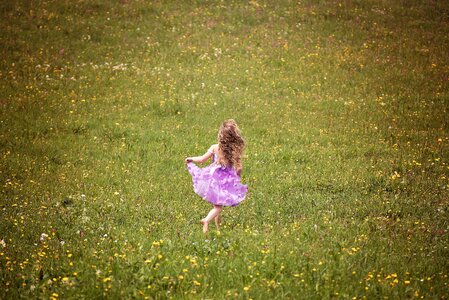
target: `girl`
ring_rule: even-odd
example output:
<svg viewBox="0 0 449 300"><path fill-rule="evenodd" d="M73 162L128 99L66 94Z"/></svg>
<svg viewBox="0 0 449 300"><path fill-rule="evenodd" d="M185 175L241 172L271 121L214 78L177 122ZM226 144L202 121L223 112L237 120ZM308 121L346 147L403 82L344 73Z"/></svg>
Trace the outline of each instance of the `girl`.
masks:
<svg viewBox="0 0 449 300"><path fill-rule="evenodd" d="M247 190L247 185L241 184L240 179L242 168L241 158L245 144L238 127L235 121L231 119L223 122L220 127L218 134L218 144L212 145L204 155L195 157L187 157L185 160L188 170L192 177L194 190L201 197L215 206L200 222L203 226L203 232L207 234L209 222L214 218L217 230L221 222L220 215L223 206L235 206L244 200ZM200 168L192 163L203 163L210 158L212 158L212 163L208 166L204 168Z"/></svg>

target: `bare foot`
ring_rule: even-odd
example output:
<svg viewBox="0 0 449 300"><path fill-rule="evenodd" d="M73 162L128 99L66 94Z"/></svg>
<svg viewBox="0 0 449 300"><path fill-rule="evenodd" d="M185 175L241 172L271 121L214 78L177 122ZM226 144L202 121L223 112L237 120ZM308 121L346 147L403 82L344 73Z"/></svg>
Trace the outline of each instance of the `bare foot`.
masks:
<svg viewBox="0 0 449 300"><path fill-rule="evenodd" d="M215 224L218 231L221 224L221 217L219 216L217 216L213 219L215 220Z"/></svg>
<svg viewBox="0 0 449 300"><path fill-rule="evenodd" d="M201 222L199 223L203 224L203 233L207 234L208 230L208 222L204 219L203 219L199 221Z"/></svg>

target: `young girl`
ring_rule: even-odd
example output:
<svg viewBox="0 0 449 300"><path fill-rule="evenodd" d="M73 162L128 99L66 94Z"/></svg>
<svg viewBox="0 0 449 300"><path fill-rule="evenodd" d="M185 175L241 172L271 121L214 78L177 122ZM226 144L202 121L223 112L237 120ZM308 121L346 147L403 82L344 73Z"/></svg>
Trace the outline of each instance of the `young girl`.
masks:
<svg viewBox="0 0 449 300"><path fill-rule="evenodd" d="M187 157L185 160L188 170L192 177L194 190L201 197L214 205L214 208L209 212L207 216L200 221L203 226L203 232L207 234L209 222L214 218L217 230L221 222L220 215L223 206L235 206L244 200L248 187L240 182L240 177L242 169L241 157L244 149L245 144L235 121L231 119L223 122L220 127L218 134L218 144L212 145L204 155L195 157ZM204 168L200 168L192 163L203 163L210 158L212 158L212 163L208 166Z"/></svg>

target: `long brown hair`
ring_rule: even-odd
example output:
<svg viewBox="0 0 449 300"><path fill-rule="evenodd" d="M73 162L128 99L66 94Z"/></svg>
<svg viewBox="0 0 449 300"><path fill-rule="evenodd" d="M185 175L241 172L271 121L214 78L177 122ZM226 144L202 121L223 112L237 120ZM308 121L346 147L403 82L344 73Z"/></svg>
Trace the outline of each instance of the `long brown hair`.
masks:
<svg viewBox="0 0 449 300"><path fill-rule="evenodd" d="M218 163L225 166L229 166L233 167L237 170L240 170L242 168L241 157L243 153L245 145L245 142L236 123L233 119L228 119L230 120L226 120L221 124L218 135L218 150L219 152Z"/></svg>

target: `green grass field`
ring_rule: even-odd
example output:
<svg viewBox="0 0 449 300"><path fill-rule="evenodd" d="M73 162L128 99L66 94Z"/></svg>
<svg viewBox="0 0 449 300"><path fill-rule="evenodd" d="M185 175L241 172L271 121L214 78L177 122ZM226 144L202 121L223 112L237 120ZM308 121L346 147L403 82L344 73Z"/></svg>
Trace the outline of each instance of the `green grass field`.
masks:
<svg viewBox="0 0 449 300"><path fill-rule="evenodd" d="M0 299L72 299L123 298L174 299L331 299L378 299L382 298L449 299L449 4L445 1L418 0L246 1L164 1L122 0L37 1L14 0L0 2L0 241ZM212 207L193 192L191 180L184 163L184 157L203 154L215 141L220 122L233 117L240 126L247 143L242 179L249 187L249 195L239 207L224 209L222 230L212 230L207 241L198 222Z"/></svg>

